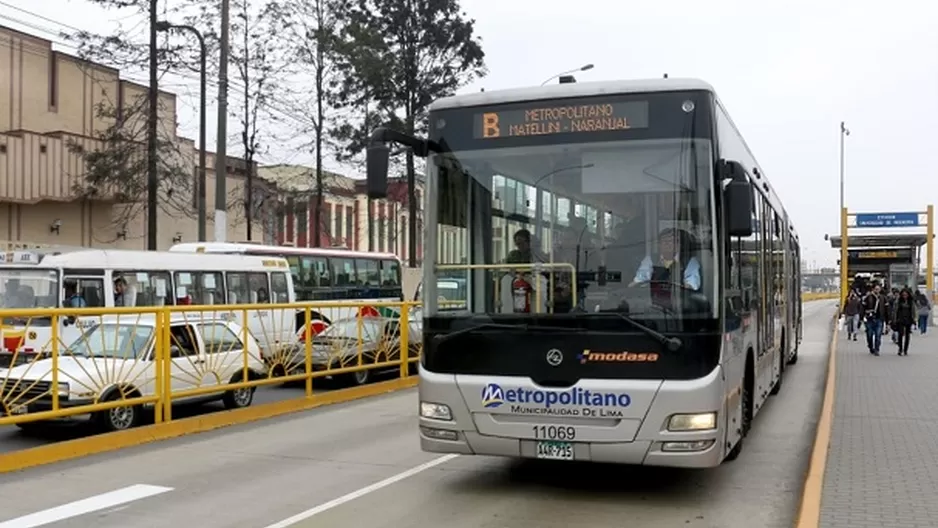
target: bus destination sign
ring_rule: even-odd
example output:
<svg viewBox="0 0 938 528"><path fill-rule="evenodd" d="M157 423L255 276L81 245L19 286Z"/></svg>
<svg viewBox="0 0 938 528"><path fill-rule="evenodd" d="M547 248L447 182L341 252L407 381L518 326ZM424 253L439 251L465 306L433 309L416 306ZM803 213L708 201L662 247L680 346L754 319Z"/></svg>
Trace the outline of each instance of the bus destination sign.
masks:
<svg viewBox="0 0 938 528"><path fill-rule="evenodd" d="M475 127L474 135L476 139L492 139L499 138L618 131L647 128L649 123L648 101L631 101L625 102L559 105L550 105L543 102L535 102L528 108L485 112L477 114L474 119Z"/></svg>

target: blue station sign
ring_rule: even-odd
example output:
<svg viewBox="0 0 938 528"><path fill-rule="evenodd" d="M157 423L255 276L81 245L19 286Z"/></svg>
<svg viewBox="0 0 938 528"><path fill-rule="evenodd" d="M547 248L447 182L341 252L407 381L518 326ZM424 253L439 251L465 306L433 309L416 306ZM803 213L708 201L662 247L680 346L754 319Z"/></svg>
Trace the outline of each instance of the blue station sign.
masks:
<svg viewBox="0 0 938 528"><path fill-rule="evenodd" d="M904 227L919 227L919 213L911 212L902 212L900 213L872 213L858 214L855 216L856 220L856 227L875 228Z"/></svg>

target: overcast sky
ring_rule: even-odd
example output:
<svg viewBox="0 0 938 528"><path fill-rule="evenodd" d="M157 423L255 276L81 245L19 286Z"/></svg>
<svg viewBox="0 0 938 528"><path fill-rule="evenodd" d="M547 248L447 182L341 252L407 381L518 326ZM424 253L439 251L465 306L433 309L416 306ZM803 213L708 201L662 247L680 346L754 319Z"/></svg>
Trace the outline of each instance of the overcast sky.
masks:
<svg viewBox="0 0 938 528"><path fill-rule="evenodd" d="M926 204L938 201L938 180L931 156L938 150L938 2L907 0L884 2L833 0L766 2L738 0L628 2L612 0L461 0L482 38L490 75L464 88L464 92L534 85L559 72L592 62L596 68L576 75L580 81L658 77L667 72L672 77L697 77L712 83L796 223L809 264L833 265L838 257L822 236L839 231L839 122L843 120L852 134L847 138L847 206L856 211L924 211ZM145 31L142 21L123 13L98 11L82 0L0 0L0 23L59 41L46 31L68 30L62 24L103 33L119 23ZM181 134L197 138L197 79L172 77L163 88L179 93ZM273 152L271 161L304 162L307 155ZM11 5L45 16L48 21L11 9ZM214 125L209 127L210 145L214 145ZM238 155L234 145L228 153Z"/></svg>

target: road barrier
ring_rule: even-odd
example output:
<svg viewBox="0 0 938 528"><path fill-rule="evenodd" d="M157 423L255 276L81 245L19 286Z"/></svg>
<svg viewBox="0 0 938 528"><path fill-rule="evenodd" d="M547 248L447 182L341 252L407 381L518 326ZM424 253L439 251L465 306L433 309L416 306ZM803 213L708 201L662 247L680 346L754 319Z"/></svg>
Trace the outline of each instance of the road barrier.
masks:
<svg viewBox="0 0 938 528"><path fill-rule="evenodd" d="M313 384L360 386L385 373L404 378L416 374L421 348L420 323L410 316L417 303L333 303L115 308L0 310L0 425L15 424L26 429L41 421L88 414L106 431L121 431L142 423L152 411L154 423L171 421L174 403L221 399L229 410L250 406L257 386L304 381L306 398L313 398ZM330 308L351 308L356 317L333 322L317 336L311 326L297 323L313 320L312 314Z"/></svg>
<svg viewBox="0 0 938 528"><path fill-rule="evenodd" d="M220 399L229 410L251 406L257 386L304 382L306 399L315 399L313 387L362 386L381 376L407 379L416 375L422 347L421 322L415 314L416 302L374 303L330 303L112 308L0 310L0 425L14 424L27 429L39 422L79 415L89 415L103 431L124 431L149 420L158 423L172 421L174 404ZM329 308L351 308L352 317L332 322L325 331L315 335L312 324L297 324L315 319L311 315ZM836 294L804 294L805 301L836 298Z"/></svg>

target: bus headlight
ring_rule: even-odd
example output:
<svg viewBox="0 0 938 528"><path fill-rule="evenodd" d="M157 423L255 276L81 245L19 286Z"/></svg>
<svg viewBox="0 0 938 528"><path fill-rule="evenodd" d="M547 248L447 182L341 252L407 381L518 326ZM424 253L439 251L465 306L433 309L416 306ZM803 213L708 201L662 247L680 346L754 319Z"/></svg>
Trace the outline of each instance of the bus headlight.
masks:
<svg viewBox="0 0 938 528"><path fill-rule="evenodd" d="M451 409L447 406L448 405L428 402L420 402L420 416L424 418L446 421L453 421Z"/></svg>
<svg viewBox="0 0 938 528"><path fill-rule="evenodd" d="M62 383L58 383L58 392L60 396L67 396L70 392L70 388L69 383L65 382L60 382Z"/></svg>
<svg viewBox="0 0 938 528"><path fill-rule="evenodd" d="M708 412L710 413L686 414L680 414L672 415L667 426L669 431L699 431L716 429L716 412Z"/></svg>

